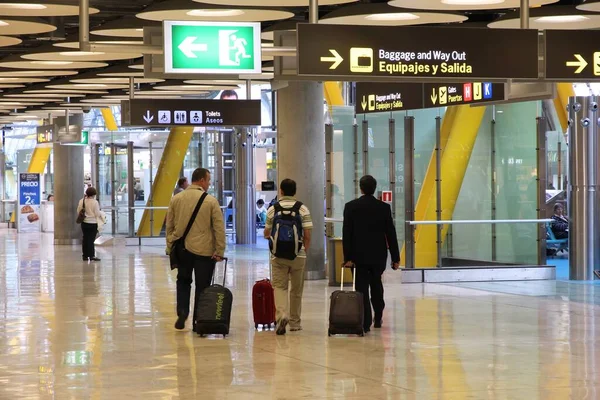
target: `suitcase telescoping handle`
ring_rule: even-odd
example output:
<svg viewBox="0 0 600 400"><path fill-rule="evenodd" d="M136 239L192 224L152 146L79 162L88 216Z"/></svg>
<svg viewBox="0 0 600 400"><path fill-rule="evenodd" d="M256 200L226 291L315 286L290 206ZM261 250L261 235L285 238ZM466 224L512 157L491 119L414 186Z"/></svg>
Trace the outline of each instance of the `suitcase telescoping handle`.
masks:
<svg viewBox="0 0 600 400"><path fill-rule="evenodd" d="M351 270L353 278L352 289L352 291L356 291L356 266L354 263L352 267L346 267L345 264L342 264L341 273L341 280L340 278L341 284L341 289L343 292L344 278L344 272L345 268L349 268Z"/></svg>
<svg viewBox="0 0 600 400"><path fill-rule="evenodd" d="M222 286L225 287L226 281L227 267L228 263L228 259L227 257L223 257L221 261L224 263L223 279L223 283ZM215 266L215 270L213 273L212 281L211 285L214 284L215 280L216 270L216 264Z"/></svg>

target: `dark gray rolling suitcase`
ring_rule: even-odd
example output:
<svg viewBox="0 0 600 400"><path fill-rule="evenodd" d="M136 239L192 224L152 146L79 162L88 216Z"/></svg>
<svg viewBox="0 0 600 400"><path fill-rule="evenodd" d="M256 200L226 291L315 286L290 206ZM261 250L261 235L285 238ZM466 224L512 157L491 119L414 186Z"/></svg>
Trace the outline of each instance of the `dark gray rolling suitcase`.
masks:
<svg viewBox="0 0 600 400"><path fill-rule="evenodd" d="M228 259L224 257L223 285L214 284L214 274L213 277L213 284L202 291L198 297L194 309L194 331L201 336L212 334L227 336L229 334L231 313L233 298L231 291L225 287Z"/></svg>
<svg viewBox="0 0 600 400"><path fill-rule="evenodd" d="M356 274L354 270L353 279L352 291L345 291L343 288L343 278L340 290L334 291L331 296L329 322L328 336L340 334L346 334L364 336L364 309L363 294L355 290L356 280ZM341 276L344 276L344 267L342 267Z"/></svg>

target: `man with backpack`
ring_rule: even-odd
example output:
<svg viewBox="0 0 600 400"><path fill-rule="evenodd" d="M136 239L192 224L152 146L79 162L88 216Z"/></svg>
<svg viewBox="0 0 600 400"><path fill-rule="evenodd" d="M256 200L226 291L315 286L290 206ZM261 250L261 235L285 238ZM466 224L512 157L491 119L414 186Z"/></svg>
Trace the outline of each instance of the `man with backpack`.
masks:
<svg viewBox="0 0 600 400"><path fill-rule="evenodd" d="M272 279L275 295L276 317L276 335L284 335L289 322L291 331L302 331L301 320L302 296L303 292L306 258L306 253L310 247L311 239L312 221L309 209L300 202L295 199L296 191L296 182L290 179L284 179L280 186L280 197L278 202L268 209L264 235L269 241L271 253Z"/></svg>

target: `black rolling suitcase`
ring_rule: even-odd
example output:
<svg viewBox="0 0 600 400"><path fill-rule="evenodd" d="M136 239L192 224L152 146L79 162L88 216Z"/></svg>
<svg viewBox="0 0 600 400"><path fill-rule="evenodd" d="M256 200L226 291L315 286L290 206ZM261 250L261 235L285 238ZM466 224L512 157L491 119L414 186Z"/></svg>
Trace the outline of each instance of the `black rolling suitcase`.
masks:
<svg viewBox="0 0 600 400"><path fill-rule="evenodd" d="M364 309L363 294L355 290L356 280L356 270L353 274L353 280L352 291L344 291L343 286L344 266L341 272L342 280L341 289L333 292L331 298L329 320L329 326L328 335L346 334L364 336Z"/></svg>
<svg viewBox="0 0 600 400"><path fill-rule="evenodd" d="M212 334L227 336L229 334L232 305L233 299L232 292L225 287L228 259L224 257L223 285L214 284L214 275L212 285L204 290L197 298L195 306L194 319L193 323L195 332L202 336Z"/></svg>

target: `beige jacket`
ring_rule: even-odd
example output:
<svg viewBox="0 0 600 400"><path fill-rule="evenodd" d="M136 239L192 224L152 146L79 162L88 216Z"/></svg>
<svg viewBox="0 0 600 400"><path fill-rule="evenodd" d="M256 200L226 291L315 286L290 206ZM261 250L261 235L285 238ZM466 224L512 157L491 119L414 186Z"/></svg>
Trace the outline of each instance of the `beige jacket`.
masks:
<svg viewBox="0 0 600 400"><path fill-rule="evenodd" d="M212 196L208 195L203 203L188 235L185 242L186 249L194 254L202 256L224 255L226 245L225 226L222 212L217 199ZM197 185L190 185L186 190L173 197L168 210L166 226L167 240L167 247L170 251L173 242L182 237L195 208L204 191Z"/></svg>

